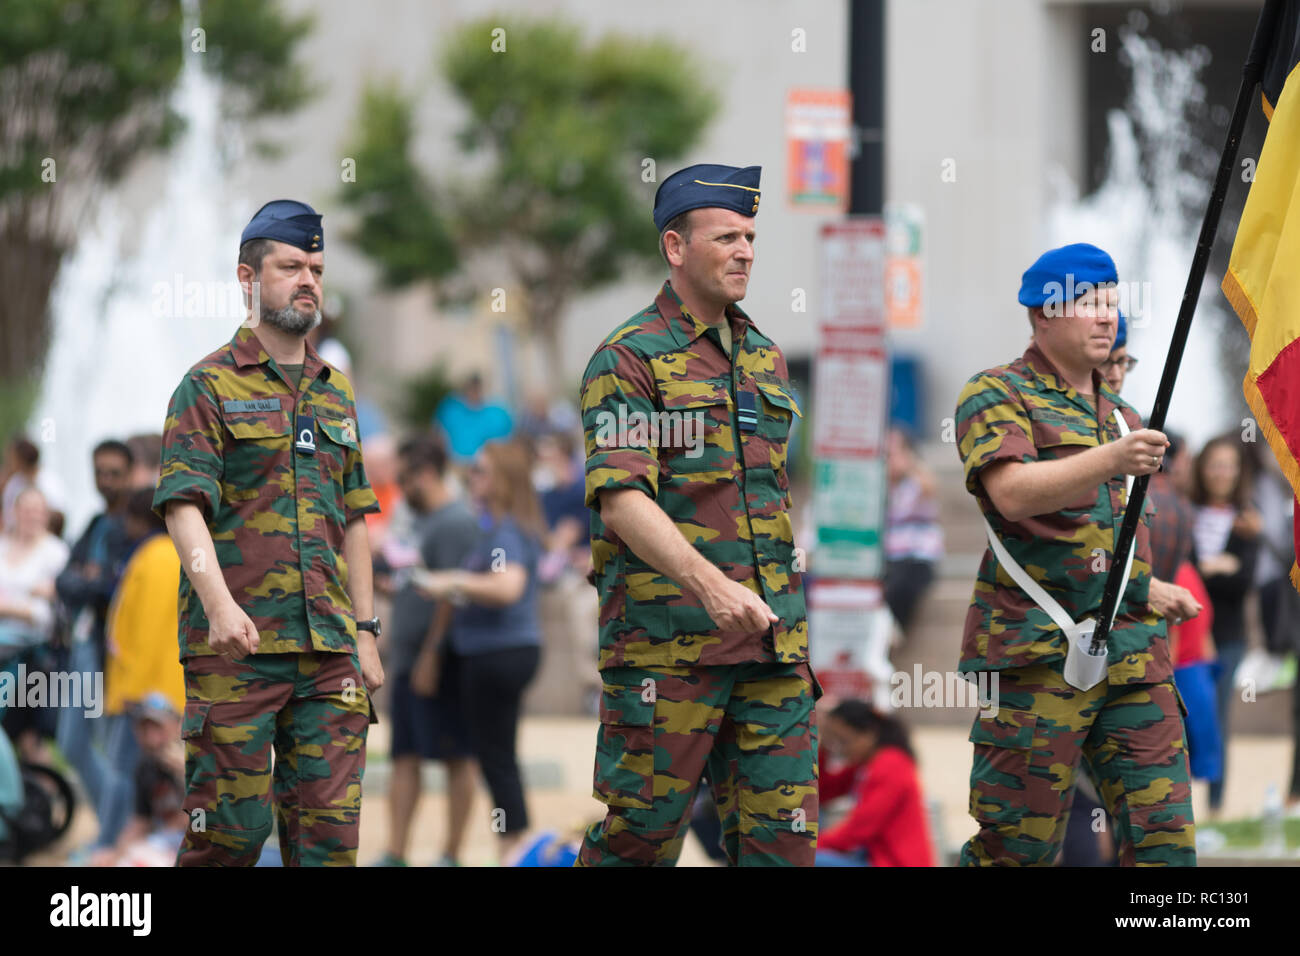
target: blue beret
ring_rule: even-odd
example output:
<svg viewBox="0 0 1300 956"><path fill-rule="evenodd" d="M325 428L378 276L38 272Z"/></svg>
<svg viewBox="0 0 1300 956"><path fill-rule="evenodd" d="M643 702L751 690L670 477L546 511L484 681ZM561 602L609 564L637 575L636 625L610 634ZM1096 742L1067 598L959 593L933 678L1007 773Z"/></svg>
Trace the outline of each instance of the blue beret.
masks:
<svg viewBox="0 0 1300 956"><path fill-rule="evenodd" d="M693 209L707 207L718 207L732 210L752 218L758 211L760 196L759 186L761 167L753 166L743 168L711 164L697 164L673 173L662 182L656 193L653 216L656 227L661 232L674 217Z"/></svg>
<svg viewBox="0 0 1300 956"><path fill-rule="evenodd" d="M1124 316L1121 311L1119 316L1116 336L1111 348L1112 352L1113 351L1125 346L1127 336L1126 321Z"/></svg>
<svg viewBox="0 0 1300 956"><path fill-rule="evenodd" d="M1116 266L1108 254L1095 246L1084 243L1077 243L1046 251L1024 272L1018 302L1025 307L1040 307L1048 303L1061 304L1078 298L1094 286L1118 281Z"/></svg>
<svg viewBox="0 0 1300 956"><path fill-rule="evenodd" d="M307 204L291 200L276 200L266 204L256 212L243 231L240 242L241 246L250 240L261 238L278 240L309 252L322 251L324 243L321 217Z"/></svg>

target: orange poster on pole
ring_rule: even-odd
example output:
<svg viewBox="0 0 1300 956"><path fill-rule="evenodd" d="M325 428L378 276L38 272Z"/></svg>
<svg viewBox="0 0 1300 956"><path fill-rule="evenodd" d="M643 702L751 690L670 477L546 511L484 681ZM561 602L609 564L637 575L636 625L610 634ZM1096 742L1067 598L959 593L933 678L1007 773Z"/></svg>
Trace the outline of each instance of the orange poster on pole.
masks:
<svg viewBox="0 0 1300 956"><path fill-rule="evenodd" d="M850 181L849 153L852 125L852 101L850 92L840 89L794 89L789 92L786 110L788 189L791 205L799 207L844 211L848 209Z"/></svg>

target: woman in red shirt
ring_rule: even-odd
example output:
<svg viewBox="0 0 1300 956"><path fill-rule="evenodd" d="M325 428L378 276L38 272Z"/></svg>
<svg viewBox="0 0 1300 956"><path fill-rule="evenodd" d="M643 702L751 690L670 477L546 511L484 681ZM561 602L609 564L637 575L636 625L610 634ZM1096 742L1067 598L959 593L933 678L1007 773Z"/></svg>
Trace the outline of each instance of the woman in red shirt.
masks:
<svg viewBox="0 0 1300 956"><path fill-rule="evenodd" d="M848 700L839 703L822 724L824 746L820 755L819 802L823 804L852 792L855 804L838 823L819 832L816 866L933 866L934 858L916 765L904 725L895 718L879 713L864 701Z"/></svg>

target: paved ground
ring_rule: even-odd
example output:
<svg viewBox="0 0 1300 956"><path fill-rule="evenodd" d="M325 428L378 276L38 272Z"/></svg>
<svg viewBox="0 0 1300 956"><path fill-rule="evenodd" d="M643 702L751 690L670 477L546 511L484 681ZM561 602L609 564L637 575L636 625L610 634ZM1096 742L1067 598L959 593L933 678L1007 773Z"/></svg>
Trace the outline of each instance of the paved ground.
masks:
<svg viewBox="0 0 1300 956"><path fill-rule="evenodd" d="M520 748L529 785L529 806L537 828L576 830L601 817L602 807L590 795L593 752L597 722L586 718L533 717L522 722ZM970 747L963 731L948 727L924 726L913 730L926 796L937 804L943 846L951 852L970 834L973 824L967 813L967 778L970 767ZM1291 761L1289 741L1280 736L1242 736L1233 739L1230 757L1232 769L1225 800L1225 818L1258 815L1269 781L1284 789ZM360 861L371 862L384 852L388 830L386 799L388 734L386 724L377 726L371 738L366 801L362 823ZM437 768L430 765L425 776L430 785L419 809L411 857L414 864L427 865L436 858L445 825L445 801ZM474 866L494 863L494 836L490 829L490 807L486 793L480 793L467 839L465 862ZM60 851L43 855L29 862L62 865L68 849L94 836L94 817L84 808ZM680 865L709 865L707 858L694 840L687 840ZM1203 818L1207 798L1204 784L1195 785L1196 817Z"/></svg>

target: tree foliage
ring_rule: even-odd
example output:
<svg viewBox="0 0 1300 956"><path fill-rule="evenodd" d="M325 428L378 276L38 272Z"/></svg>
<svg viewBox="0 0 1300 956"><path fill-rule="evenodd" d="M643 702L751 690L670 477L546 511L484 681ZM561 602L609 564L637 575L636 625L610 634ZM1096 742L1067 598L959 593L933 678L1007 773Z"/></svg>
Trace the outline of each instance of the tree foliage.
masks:
<svg viewBox="0 0 1300 956"><path fill-rule="evenodd" d="M105 189L121 179L138 158L172 145L184 124L170 103L185 56L193 56L223 84L225 116L236 122L291 110L309 93L303 69L292 60L297 44L311 26L308 17L286 17L264 0L208 0L197 5L197 23L187 25L180 0L0 0L0 229L0 391L0 435L6 435L24 421L36 393L50 340L49 296L63 261Z"/></svg>
<svg viewBox="0 0 1300 956"><path fill-rule="evenodd" d="M372 155L383 156L383 168L394 186L381 204L413 216L423 231L433 218L442 221L450 242L423 246L423 269L401 269L404 263L422 256L392 248L375 224L364 222L355 236L364 251L378 262L390 282L399 277L438 279L459 273L475 255L490 262L492 286L515 286L523 292L529 325L549 349L551 367L560 370L558 335L563 313L575 296L619 278L626 270L650 266L659 259L650 206L658 178L692 147L716 110L716 99L693 64L691 52L666 41L607 35L588 44L577 27L559 20L518 20L490 16L461 26L448 37L438 55L439 68L466 112L456 138L461 158L453 167L473 172L440 176L435 187L417 165L407 140L395 134L409 128L412 103L389 89L372 88L387 109L404 111L406 126L389 120L389 132L363 111L360 138ZM358 163L358 191L384 192L380 182L364 185L368 172Z"/></svg>

